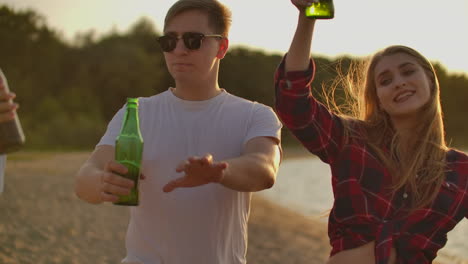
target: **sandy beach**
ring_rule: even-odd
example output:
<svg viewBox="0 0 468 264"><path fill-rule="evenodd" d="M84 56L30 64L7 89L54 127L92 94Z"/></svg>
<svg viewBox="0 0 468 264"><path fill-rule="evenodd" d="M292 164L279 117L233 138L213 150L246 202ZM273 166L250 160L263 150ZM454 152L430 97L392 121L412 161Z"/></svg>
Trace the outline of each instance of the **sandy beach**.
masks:
<svg viewBox="0 0 468 264"><path fill-rule="evenodd" d="M7 163L5 191L0 197L0 207L2 211L0 219L0 264L50 264L119 263L125 254L124 239L128 218L128 211L121 207L109 205L89 205L76 198L73 192L73 175L88 156L88 153L19 153L10 156ZM326 237L326 226L322 223L313 223L301 215L275 205L254 194L249 229L248 263L323 263L327 256L328 248Z"/></svg>
<svg viewBox="0 0 468 264"><path fill-rule="evenodd" d="M124 239L128 218L128 210L112 205L89 205L76 198L73 192L73 175L90 153L78 152L80 153L18 153L10 156L7 163L5 191L0 197L0 263L5 264L58 264L119 263L125 254ZM326 233L326 224L304 216L266 200L255 193L252 202L252 207L249 225L249 247L247 257L248 263L262 264L325 263L330 249ZM292 152L284 157L290 158L294 156Z"/></svg>

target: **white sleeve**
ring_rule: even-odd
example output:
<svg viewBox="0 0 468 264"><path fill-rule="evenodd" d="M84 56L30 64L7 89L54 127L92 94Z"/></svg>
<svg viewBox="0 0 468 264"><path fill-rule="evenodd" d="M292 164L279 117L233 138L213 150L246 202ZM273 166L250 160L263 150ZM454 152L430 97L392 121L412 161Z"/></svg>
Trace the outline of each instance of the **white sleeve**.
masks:
<svg viewBox="0 0 468 264"><path fill-rule="evenodd" d="M125 111L126 106L125 105L117 112L109 123L106 131L97 145L97 146L102 145L108 145L115 146L115 141L119 133L120 133L122 121Z"/></svg>
<svg viewBox="0 0 468 264"><path fill-rule="evenodd" d="M6 155L0 155L0 193L2 193L4 189L4 173L6 165Z"/></svg>
<svg viewBox="0 0 468 264"><path fill-rule="evenodd" d="M276 138L280 143L281 139L281 132L282 124L279 120L272 108L265 105L259 103L255 103L252 115L245 140L244 139L244 144L250 140L256 137L269 137Z"/></svg>

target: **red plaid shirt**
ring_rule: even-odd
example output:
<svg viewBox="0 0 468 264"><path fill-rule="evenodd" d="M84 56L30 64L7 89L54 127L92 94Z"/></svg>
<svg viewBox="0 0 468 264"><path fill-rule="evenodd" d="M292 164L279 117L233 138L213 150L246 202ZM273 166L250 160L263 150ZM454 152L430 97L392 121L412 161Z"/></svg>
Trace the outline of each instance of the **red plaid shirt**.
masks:
<svg viewBox="0 0 468 264"><path fill-rule="evenodd" d="M342 118L330 112L326 107L315 100L311 93L311 84L315 71L315 66L312 60L307 71L285 72L284 58L275 75L276 103L276 112L284 124L308 150L330 165L331 169L334 203L329 218L328 234L332 248L331 256L341 251L361 246L375 240L375 259L377 264L388 263L392 246L397 250L397 263L431 263L437 253L447 242L447 234L459 221L468 216L468 155L455 150L448 151L446 157L448 168L445 181L436 198L429 207L412 212L408 217L408 212L403 210L409 195L402 190L393 194L387 190L391 183L391 176L389 172L373 153L364 139L349 138L348 142L344 140L344 130ZM359 122L355 122L357 127L359 131Z"/></svg>

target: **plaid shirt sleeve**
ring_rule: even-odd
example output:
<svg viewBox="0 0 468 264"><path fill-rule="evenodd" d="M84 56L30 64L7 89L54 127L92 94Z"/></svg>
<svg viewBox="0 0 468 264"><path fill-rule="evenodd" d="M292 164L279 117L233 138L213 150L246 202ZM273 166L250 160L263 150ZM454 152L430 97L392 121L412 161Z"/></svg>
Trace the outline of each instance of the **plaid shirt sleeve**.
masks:
<svg viewBox="0 0 468 264"><path fill-rule="evenodd" d="M285 72L285 56L275 72L275 92L276 98L275 105L275 109L279 117L283 123L302 144L312 153L316 155L323 161L330 164L336 160L344 141L344 130L341 118L329 111L324 105L320 103L312 96L311 89L311 83L313 79L315 71L315 64L312 59L307 70L303 71Z"/></svg>

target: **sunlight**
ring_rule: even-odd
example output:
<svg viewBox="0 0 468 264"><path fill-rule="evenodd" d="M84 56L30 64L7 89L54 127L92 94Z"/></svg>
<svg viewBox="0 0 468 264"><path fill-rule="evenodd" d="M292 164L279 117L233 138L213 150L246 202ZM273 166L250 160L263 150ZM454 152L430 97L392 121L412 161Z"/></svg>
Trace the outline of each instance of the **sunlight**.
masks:
<svg viewBox="0 0 468 264"><path fill-rule="evenodd" d="M385 1L365 0L357 2L343 0L335 0L335 19L317 22L313 46L313 52L331 57L344 54L351 54L355 56L363 56L389 45L398 44L408 45L420 51L431 60L442 62L449 70L468 73L468 54L466 50L468 39L460 36L460 31L468 26L468 2L464 0L451 0L449 5L436 0L403 0ZM102 0L98 1L84 0L78 2L47 0L3 0L6 4L19 8L31 7L45 16L49 25L61 32L67 39L73 39L76 33L93 30L101 34L112 30L125 31L140 18L144 16L152 20L157 30L162 31L164 15L175 0L140 0L136 1L120 0ZM288 50L290 41L294 33L297 11L289 0L273 1L249 1L225 0L221 2L229 6L233 13L233 22L230 38L232 46L240 45L282 54Z"/></svg>

